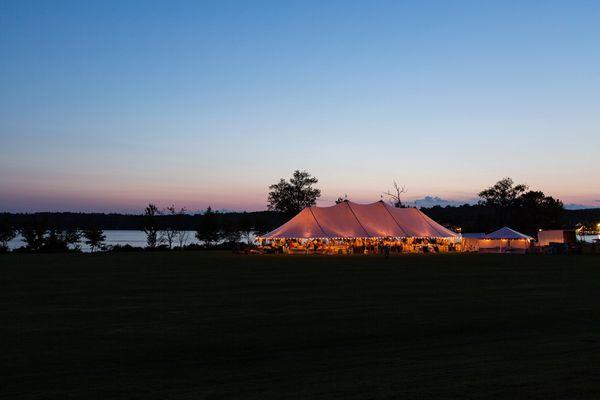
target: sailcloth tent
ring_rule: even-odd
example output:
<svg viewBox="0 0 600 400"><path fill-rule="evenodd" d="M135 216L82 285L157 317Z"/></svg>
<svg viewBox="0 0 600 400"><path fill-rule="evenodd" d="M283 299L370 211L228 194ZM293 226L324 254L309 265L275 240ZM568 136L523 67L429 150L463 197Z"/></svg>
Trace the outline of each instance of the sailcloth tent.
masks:
<svg viewBox="0 0 600 400"><path fill-rule="evenodd" d="M264 236L263 239L322 239L345 238L383 238L388 237L405 238L410 237L433 238L455 238L456 234L434 221L416 208L399 208L393 207L381 201L369 204L359 204L347 201L328 207L306 207L288 222Z"/></svg>

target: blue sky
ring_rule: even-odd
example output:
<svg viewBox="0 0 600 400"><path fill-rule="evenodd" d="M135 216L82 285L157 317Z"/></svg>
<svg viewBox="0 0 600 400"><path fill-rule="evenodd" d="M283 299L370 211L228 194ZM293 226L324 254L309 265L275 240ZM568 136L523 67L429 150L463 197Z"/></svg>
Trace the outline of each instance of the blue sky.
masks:
<svg viewBox="0 0 600 400"><path fill-rule="evenodd" d="M593 1L351 2L347 1L139 2L115 1L91 2L3 2L0 10L0 210L19 211L44 210L140 211L148 201L194 208L265 209L267 186L296 169L307 169L319 178L325 206L344 193L356 201L374 201L395 179L408 187L408 201L434 195L450 201L472 200L478 191L506 175L569 202L600 207L600 3Z"/></svg>

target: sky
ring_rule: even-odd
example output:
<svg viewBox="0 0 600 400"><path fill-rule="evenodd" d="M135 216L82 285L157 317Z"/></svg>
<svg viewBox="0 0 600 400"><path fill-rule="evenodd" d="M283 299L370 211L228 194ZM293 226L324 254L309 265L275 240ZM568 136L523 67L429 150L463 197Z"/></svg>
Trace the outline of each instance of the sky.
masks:
<svg viewBox="0 0 600 400"><path fill-rule="evenodd" d="M406 201L437 199L451 203L474 201L477 193L507 175L575 206L600 207L600 2L592 1L151 1L0 1L0 211L95 211L140 212L148 202L198 209L265 210L268 186L298 169L307 170L318 178L323 194L318 205L331 205L340 194L358 202L374 202L396 181L407 188Z"/></svg>

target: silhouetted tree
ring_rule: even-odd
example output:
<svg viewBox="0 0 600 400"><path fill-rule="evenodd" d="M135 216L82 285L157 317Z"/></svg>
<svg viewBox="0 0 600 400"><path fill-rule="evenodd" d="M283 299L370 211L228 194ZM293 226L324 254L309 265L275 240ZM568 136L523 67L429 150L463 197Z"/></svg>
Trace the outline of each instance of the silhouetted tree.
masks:
<svg viewBox="0 0 600 400"><path fill-rule="evenodd" d="M482 199L479 203L491 211L493 225L500 227L504 225L511 225L533 236L539 228L552 228L560 227L564 216L564 207L562 202L539 191L528 191L528 186L524 184L515 185L511 178L504 178L491 187L478 194Z"/></svg>
<svg viewBox="0 0 600 400"><path fill-rule="evenodd" d="M289 182L282 178L278 183L274 184L269 187L270 191L268 195L268 209L283 212L289 214L297 213L306 207L312 206L316 204L316 199L320 197L321 193L320 189L313 188L312 186L318 183L318 179L310 175L308 172L296 170Z"/></svg>
<svg viewBox="0 0 600 400"><path fill-rule="evenodd" d="M68 228L60 233L60 239L66 243L67 247L72 246L72 250L79 251L81 248L79 244L82 236L82 233L78 229L72 228Z"/></svg>
<svg viewBox="0 0 600 400"><path fill-rule="evenodd" d="M527 185L521 184L515 185L512 179L507 177L499 181L491 187L482 191L478 194L481 199L480 203L487 206L490 206L506 208L514 205L520 195L524 193L528 189Z"/></svg>
<svg viewBox="0 0 600 400"><path fill-rule="evenodd" d="M176 239L177 246L181 249L183 249L187 242L188 242L189 232L190 231L184 230L179 230L177 234Z"/></svg>
<svg viewBox="0 0 600 400"><path fill-rule="evenodd" d="M254 228L254 222L250 216L246 213L243 213L241 218L239 222L239 230L245 241L249 244L251 243L251 238Z"/></svg>
<svg viewBox="0 0 600 400"><path fill-rule="evenodd" d="M562 202L550 196L546 196L542 191L528 191L519 196L515 203L516 208L515 215L515 225L525 232L534 235L538 229L546 229L559 227L564 217L564 207Z"/></svg>
<svg viewBox="0 0 600 400"><path fill-rule="evenodd" d="M275 228L275 227L279 225L279 223L277 223L273 224L268 221L264 219L258 219L254 225L254 232L257 237L260 237L265 235Z"/></svg>
<svg viewBox="0 0 600 400"><path fill-rule="evenodd" d="M26 248L32 251L39 251L43 246L45 241L45 237L47 233L47 224L45 220L39 219L31 221L24 226L19 231L23 239L26 244Z"/></svg>
<svg viewBox="0 0 600 400"><path fill-rule="evenodd" d="M394 207L398 208L402 208L406 207L402 204L401 195L407 192L405 186L400 187L395 180L394 182L393 180L393 190L387 190L389 191L382 193L390 198L390 202Z"/></svg>
<svg viewBox="0 0 600 400"><path fill-rule="evenodd" d="M443 224L461 227L463 232L490 232L506 225L535 237L537 229L547 229L572 228L581 220L593 221L600 218L600 210L565 210L562 202L539 191L528 191L526 185L515 185L510 178L506 178L480 193L482 199L478 204L472 205L466 204L456 207L448 206L444 207L436 206L429 208L420 208L423 212L438 222Z"/></svg>
<svg viewBox="0 0 600 400"><path fill-rule="evenodd" d="M17 233L13 225L4 217L0 222L0 252L8 251L8 243L15 238Z"/></svg>
<svg viewBox="0 0 600 400"><path fill-rule="evenodd" d="M224 222L221 231L221 238L226 242L232 244L240 242L241 236L240 229L233 220L228 220Z"/></svg>
<svg viewBox="0 0 600 400"><path fill-rule="evenodd" d="M85 238L85 242L90 248L91 252L100 249L104 244L106 237L101 229L97 228L92 228L83 231L83 237Z"/></svg>
<svg viewBox="0 0 600 400"><path fill-rule="evenodd" d="M183 247L183 246L187 240L187 232L180 228L180 216L185 215L186 209L184 208L177 210L173 204L164 210L163 214L171 217L171 224L162 224L162 228L160 234L161 241L167 244L168 248L171 249L175 243L179 243L179 247Z"/></svg>
<svg viewBox="0 0 600 400"><path fill-rule="evenodd" d="M218 212L213 211L211 207L208 206L203 216L201 217L199 226L196 232L196 238L208 248L212 247L215 244L220 240L220 229L217 217Z"/></svg>
<svg viewBox="0 0 600 400"><path fill-rule="evenodd" d="M24 214L18 213L6 213L0 212L0 220L6 218L12 226L18 229L31 224L32 221L40 219L47 221L49 227L57 227L61 229L76 228L82 230L96 228L107 230L143 230L146 216L142 213L137 215L116 214L82 213L61 212ZM169 215L159 215L157 219L161 228L175 223L178 228L194 232L198 226L198 216L187 213L174 218ZM287 216L281 213L273 211L246 212L253 221L263 220L272 227L279 226L286 221ZM219 218L228 218L237 220L243 217L243 213L230 212L219 214ZM595 221L599 218L589 218Z"/></svg>
<svg viewBox="0 0 600 400"><path fill-rule="evenodd" d="M66 252L70 250L80 250L79 241L81 237L80 233L76 229L62 230L54 228L49 229L47 234L44 238L43 244L40 250L46 252ZM72 248L68 246L74 246Z"/></svg>
<svg viewBox="0 0 600 400"><path fill-rule="evenodd" d="M507 177L499 181L491 187L484 190L478 194L481 199L480 204L485 206L490 210L492 217L492 225L500 227L506 225L514 225L516 208L518 199L521 195L527 191L528 187L523 184L515 185L513 180Z"/></svg>
<svg viewBox="0 0 600 400"><path fill-rule="evenodd" d="M159 225L157 217L160 213L156 205L151 203L145 208L144 217L144 231L147 236L147 246L150 248L155 248L161 244L161 239L158 235L159 229Z"/></svg>

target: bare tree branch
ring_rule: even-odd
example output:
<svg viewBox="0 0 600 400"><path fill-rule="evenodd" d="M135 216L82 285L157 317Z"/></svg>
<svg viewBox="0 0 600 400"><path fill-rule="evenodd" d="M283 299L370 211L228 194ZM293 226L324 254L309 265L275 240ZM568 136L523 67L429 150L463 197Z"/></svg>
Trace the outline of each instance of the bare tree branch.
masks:
<svg viewBox="0 0 600 400"><path fill-rule="evenodd" d="M394 179L393 184L393 190L387 190L389 191L383 193L383 195L389 196L390 202L394 207L400 208L404 207L401 200L401 195L408 192L405 186L400 187L396 181Z"/></svg>

